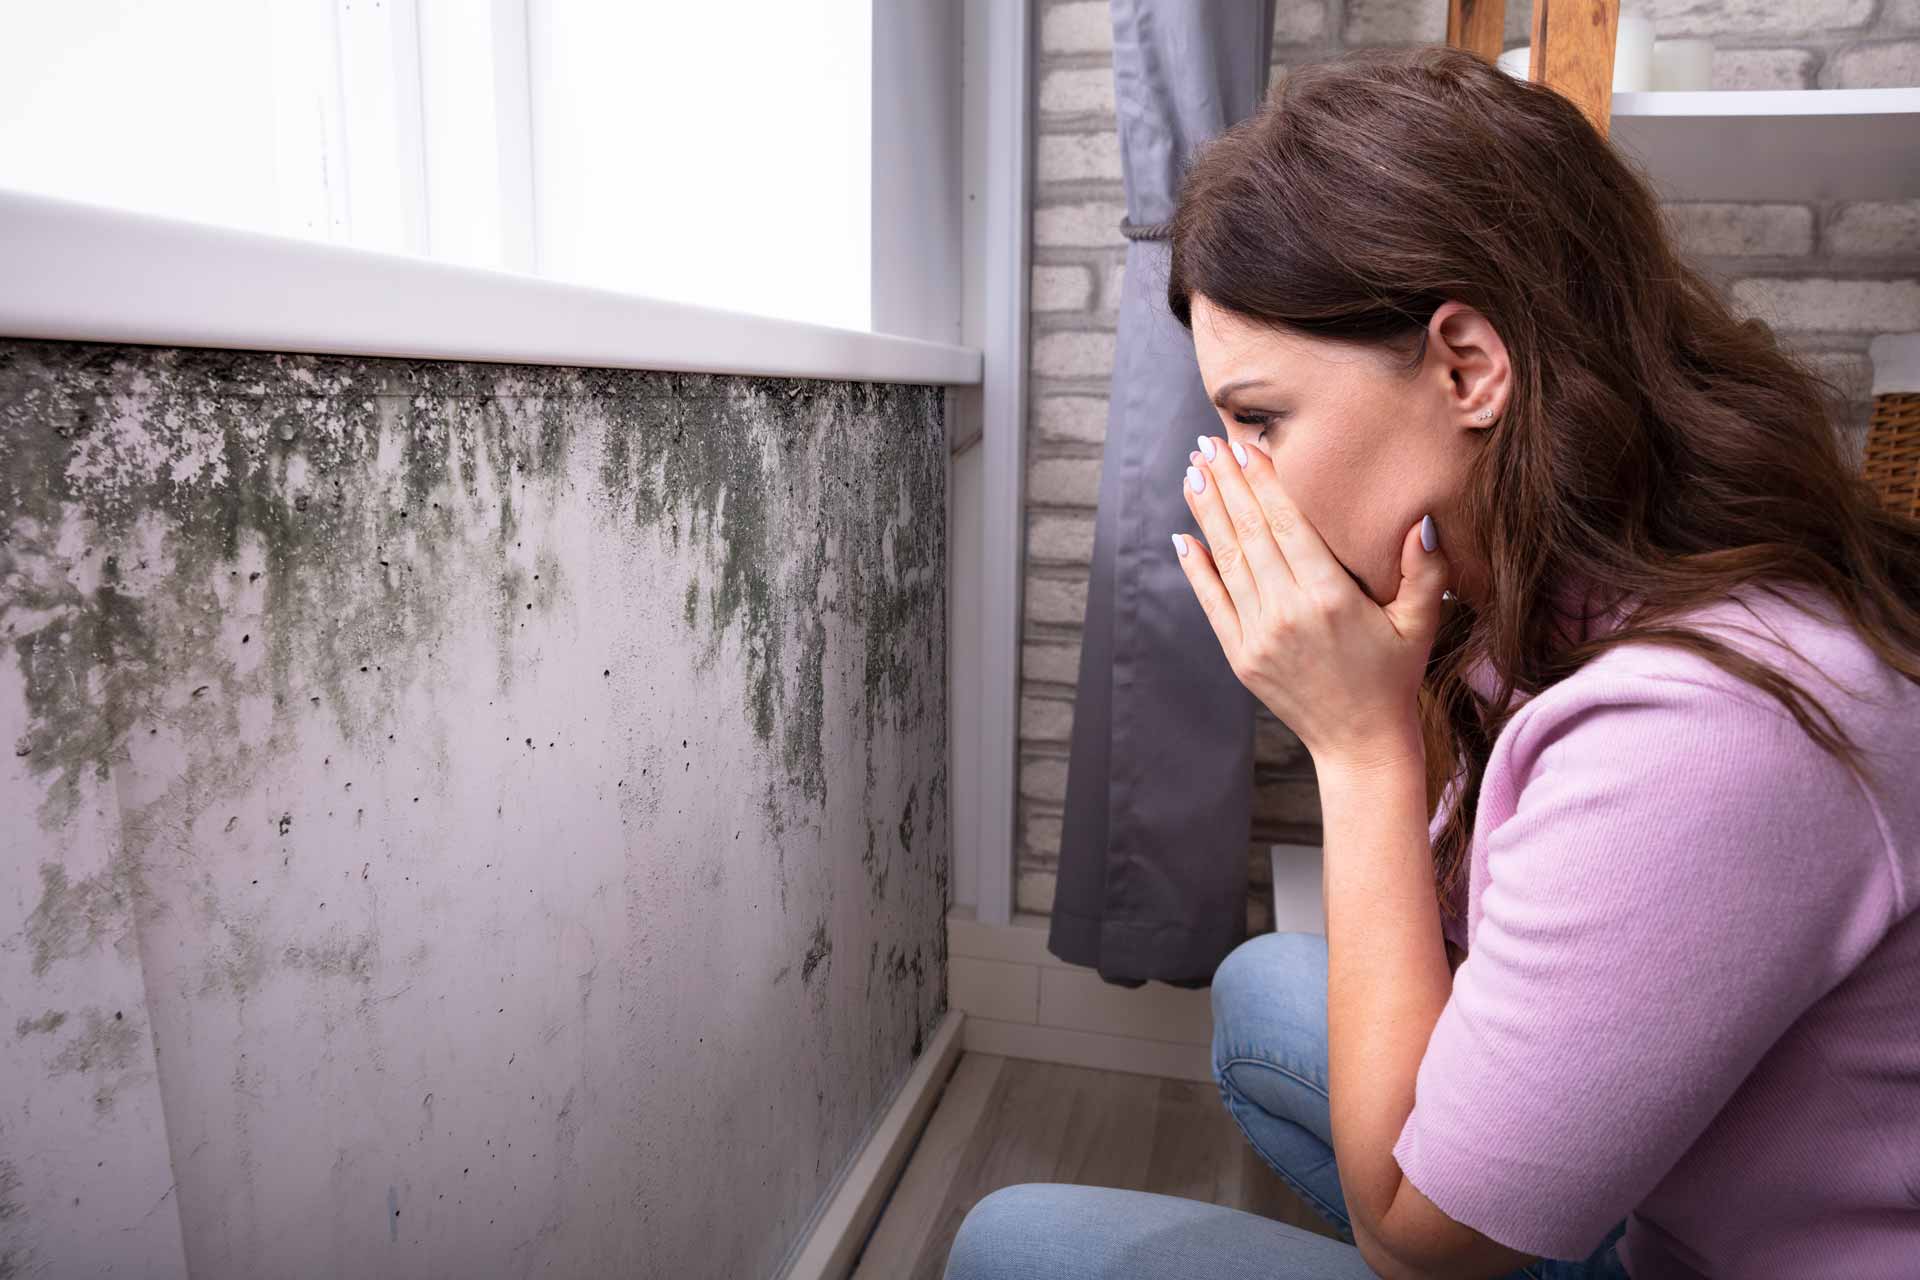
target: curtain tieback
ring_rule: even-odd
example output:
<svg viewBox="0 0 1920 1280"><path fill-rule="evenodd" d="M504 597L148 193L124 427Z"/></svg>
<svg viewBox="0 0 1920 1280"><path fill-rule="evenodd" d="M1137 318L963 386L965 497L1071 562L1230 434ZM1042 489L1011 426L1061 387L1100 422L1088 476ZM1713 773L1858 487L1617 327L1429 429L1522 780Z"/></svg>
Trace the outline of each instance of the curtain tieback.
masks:
<svg viewBox="0 0 1920 1280"><path fill-rule="evenodd" d="M1134 224L1124 214L1120 224L1121 234L1128 240L1163 240L1170 239L1173 224L1171 220L1147 224Z"/></svg>

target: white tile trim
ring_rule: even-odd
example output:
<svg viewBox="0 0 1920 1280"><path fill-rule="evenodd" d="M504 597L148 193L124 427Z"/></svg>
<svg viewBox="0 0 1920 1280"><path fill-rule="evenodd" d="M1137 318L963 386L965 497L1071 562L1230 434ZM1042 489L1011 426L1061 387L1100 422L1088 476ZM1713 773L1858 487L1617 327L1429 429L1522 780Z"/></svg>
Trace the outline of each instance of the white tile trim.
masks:
<svg viewBox="0 0 1920 1280"><path fill-rule="evenodd" d="M1046 950L1048 917L1017 912L1005 926L983 923L971 908L956 907L948 912L949 1004L967 1015L963 1041L966 1050L1201 1081L1211 1080L1211 994L1208 988L1186 989L1155 982L1131 989L1107 983L1084 966L1066 964Z"/></svg>
<svg viewBox="0 0 1920 1280"><path fill-rule="evenodd" d="M1206 1046L1177 1044L1053 1027L1004 1022L968 1016L963 1026L963 1048L968 1051L1201 1082L1213 1081L1210 1051Z"/></svg>

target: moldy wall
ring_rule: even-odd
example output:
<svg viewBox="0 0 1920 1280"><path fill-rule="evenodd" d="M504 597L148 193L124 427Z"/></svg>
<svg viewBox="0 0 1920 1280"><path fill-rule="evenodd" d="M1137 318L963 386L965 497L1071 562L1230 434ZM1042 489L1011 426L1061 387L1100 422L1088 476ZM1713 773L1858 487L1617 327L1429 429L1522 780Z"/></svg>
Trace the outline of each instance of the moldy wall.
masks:
<svg viewBox="0 0 1920 1280"><path fill-rule="evenodd" d="M948 837L945 755L945 444L941 390L918 386L3 340L0 347L0 804L0 1276L104 1271L205 1276L595 1274L759 1276L777 1267L944 1013Z"/></svg>

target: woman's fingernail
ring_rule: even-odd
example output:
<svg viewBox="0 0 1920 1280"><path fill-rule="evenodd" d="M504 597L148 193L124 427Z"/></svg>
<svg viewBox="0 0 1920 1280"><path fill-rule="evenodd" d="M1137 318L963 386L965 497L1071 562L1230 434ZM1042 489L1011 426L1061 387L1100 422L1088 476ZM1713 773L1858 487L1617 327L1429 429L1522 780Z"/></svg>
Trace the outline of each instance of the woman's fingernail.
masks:
<svg viewBox="0 0 1920 1280"><path fill-rule="evenodd" d="M1421 527L1421 539L1424 549L1429 552L1436 551L1438 544L1437 531L1431 516L1423 516Z"/></svg>
<svg viewBox="0 0 1920 1280"><path fill-rule="evenodd" d="M1244 469L1248 462L1248 457L1245 448L1238 442L1232 442L1230 446L1236 460Z"/></svg>
<svg viewBox="0 0 1920 1280"><path fill-rule="evenodd" d="M1181 558L1185 558L1189 555L1189 550L1185 540L1181 534L1176 533L1171 535L1173 543L1178 553Z"/></svg>
<svg viewBox="0 0 1920 1280"><path fill-rule="evenodd" d="M1189 465L1186 475L1188 486L1196 494L1204 491L1205 483L1202 473L1195 467Z"/></svg>
<svg viewBox="0 0 1920 1280"><path fill-rule="evenodd" d="M1199 463L1203 460L1203 456L1197 450L1189 452L1189 462L1195 464Z"/></svg>
<svg viewBox="0 0 1920 1280"><path fill-rule="evenodd" d="M1202 435L1197 438L1199 451L1207 461L1213 460L1217 452L1216 447L1208 437Z"/></svg>

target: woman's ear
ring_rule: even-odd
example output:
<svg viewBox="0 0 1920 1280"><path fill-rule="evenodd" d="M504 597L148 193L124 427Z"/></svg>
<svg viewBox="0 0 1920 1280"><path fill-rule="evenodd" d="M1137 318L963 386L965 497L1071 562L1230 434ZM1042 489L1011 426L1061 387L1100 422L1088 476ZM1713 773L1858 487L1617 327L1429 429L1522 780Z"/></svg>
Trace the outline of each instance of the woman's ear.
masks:
<svg viewBox="0 0 1920 1280"><path fill-rule="evenodd" d="M1446 301L1436 310L1429 324L1430 349L1445 367L1449 383L1450 408L1467 427L1486 427L1499 420L1505 410L1511 386L1511 368L1505 344L1491 322L1475 308L1457 301Z"/></svg>

